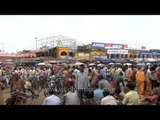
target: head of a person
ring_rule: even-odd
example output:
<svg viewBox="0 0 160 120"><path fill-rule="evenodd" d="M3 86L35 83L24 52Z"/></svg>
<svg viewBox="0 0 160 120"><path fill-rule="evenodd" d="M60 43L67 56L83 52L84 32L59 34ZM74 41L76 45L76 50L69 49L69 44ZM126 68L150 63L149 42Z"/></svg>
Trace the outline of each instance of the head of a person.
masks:
<svg viewBox="0 0 160 120"><path fill-rule="evenodd" d="M119 74L121 76L123 76L123 72L121 70Z"/></svg>
<svg viewBox="0 0 160 120"><path fill-rule="evenodd" d="M95 89L98 89L99 87L99 85L97 83L95 86Z"/></svg>
<svg viewBox="0 0 160 120"><path fill-rule="evenodd" d="M49 91L49 95L51 95L56 94L56 90L52 88L49 88L49 89L48 93Z"/></svg>
<svg viewBox="0 0 160 120"><path fill-rule="evenodd" d="M128 82L126 86L129 90L134 90L136 86L134 82Z"/></svg>
<svg viewBox="0 0 160 120"><path fill-rule="evenodd" d="M121 89L117 89L116 88L115 93L118 95L122 92Z"/></svg>
<svg viewBox="0 0 160 120"><path fill-rule="evenodd" d="M155 87L160 87L160 83L158 82L156 82Z"/></svg>
<svg viewBox="0 0 160 120"><path fill-rule="evenodd" d="M94 98L94 92L92 90L88 90L87 92L86 90L86 98L89 99Z"/></svg>
<svg viewBox="0 0 160 120"><path fill-rule="evenodd" d="M105 75L99 75L99 80L105 79Z"/></svg>
<svg viewBox="0 0 160 120"><path fill-rule="evenodd" d="M85 67L84 63L83 65L82 63L80 66L80 71L83 72Z"/></svg>
<svg viewBox="0 0 160 120"><path fill-rule="evenodd" d="M90 72L91 74L92 71L89 67L88 72Z"/></svg>
<svg viewBox="0 0 160 120"><path fill-rule="evenodd" d="M19 80L19 75L20 74L16 73L12 76L14 76L14 78L16 81Z"/></svg>
<svg viewBox="0 0 160 120"><path fill-rule="evenodd" d="M131 66L132 70L134 67L132 64Z"/></svg>
<svg viewBox="0 0 160 120"><path fill-rule="evenodd" d="M141 67L138 67L138 70L141 70Z"/></svg>
<svg viewBox="0 0 160 120"><path fill-rule="evenodd" d="M103 96L105 97L109 95L110 95L110 94L109 90L105 89L103 91Z"/></svg>

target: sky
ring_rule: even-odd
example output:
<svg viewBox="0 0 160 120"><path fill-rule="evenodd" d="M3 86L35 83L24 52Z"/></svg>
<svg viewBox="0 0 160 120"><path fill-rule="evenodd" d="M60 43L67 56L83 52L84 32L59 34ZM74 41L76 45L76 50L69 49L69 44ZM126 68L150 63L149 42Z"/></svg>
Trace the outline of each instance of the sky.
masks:
<svg viewBox="0 0 160 120"><path fill-rule="evenodd" d="M147 49L160 49L160 16L158 15L0 15L0 49L3 49L4 45L4 51L9 53L19 51L25 50L36 49L35 36L39 39L60 35L76 39L76 40L85 44L88 44L92 42L113 43L121 44L142 45L146 46Z"/></svg>

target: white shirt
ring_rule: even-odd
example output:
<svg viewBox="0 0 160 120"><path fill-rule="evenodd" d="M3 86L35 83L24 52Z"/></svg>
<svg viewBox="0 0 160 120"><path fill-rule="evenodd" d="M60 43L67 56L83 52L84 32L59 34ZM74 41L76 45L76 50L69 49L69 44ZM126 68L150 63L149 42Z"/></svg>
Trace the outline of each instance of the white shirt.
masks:
<svg viewBox="0 0 160 120"><path fill-rule="evenodd" d="M52 95L44 99L42 106L43 105L60 105L61 103L61 102L60 98L54 95Z"/></svg>
<svg viewBox="0 0 160 120"><path fill-rule="evenodd" d="M101 100L101 105L118 105L116 100L113 96L109 95L105 97Z"/></svg>
<svg viewBox="0 0 160 120"><path fill-rule="evenodd" d="M78 92L74 92L74 93L70 91L70 92L67 93L65 99L65 105L80 105L79 99L77 93Z"/></svg>

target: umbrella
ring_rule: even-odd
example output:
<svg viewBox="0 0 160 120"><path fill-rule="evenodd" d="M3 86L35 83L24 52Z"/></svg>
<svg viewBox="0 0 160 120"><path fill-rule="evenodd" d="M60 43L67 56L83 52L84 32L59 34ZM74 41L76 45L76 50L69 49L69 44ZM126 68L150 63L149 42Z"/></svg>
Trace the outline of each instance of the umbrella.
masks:
<svg viewBox="0 0 160 120"><path fill-rule="evenodd" d="M131 65L133 64L129 63L125 63L124 65L132 66Z"/></svg>
<svg viewBox="0 0 160 120"><path fill-rule="evenodd" d="M107 65L114 65L114 63L112 62Z"/></svg>
<svg viewBox="0 0 160 120"><path fill-rule="evenodd" d="M142 66L146 64L143 63L137 63L137 66Z"/></svg>
<svg viewBox="0 0 160 120"><path fill-rule="evenodd" d="M48 64L50 63L46 64L45 65L45 66L52 67L52 64Z"/></svg>
<svg viewBox="0 0 160 120"><path fill-rule="evenodd" d="M90 63L89 66L93 66L97 64L94 63Z"/></svg>
<svg viewBox="0 0 160 120"><path fill-rule="evenodd" d="M73 65L78 65L76 66L81 65L85 63L79 62L78 62Z"/></svg>
<svg viewBox="0 0 160 120"><path fill-rule="evenodd" d="M96 66L100 66L101 67L105 65L103 64L99 64Z"/></svg>
<svg viewBox="0 0 160 120"><path fill-rule="evenodd" d="M116 65L123 65L120 63L116 63Z"/></svg>
<svg viewBox="0 0 160 120"><path fill-rule="evenodd" d="M147 65L151 65L151 63L147 63Z"/></svg>
<svg viewBox="0 0 160 120"><path fill-rule="evenodd" d="M39 63L36 65L43 66L47 64L44 63Z"/></svg>

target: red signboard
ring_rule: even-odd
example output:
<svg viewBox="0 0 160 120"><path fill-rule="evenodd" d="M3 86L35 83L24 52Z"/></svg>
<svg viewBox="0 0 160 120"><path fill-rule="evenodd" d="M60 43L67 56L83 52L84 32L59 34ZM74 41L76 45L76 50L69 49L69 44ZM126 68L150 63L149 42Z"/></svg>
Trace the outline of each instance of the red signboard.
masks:
<svg viewBox="0 0 160 120"><path fill-rule="evenodd" d="M128 45L126 44L116 44L110 43L106 43L106 47L111 48L123 49L127 49L128 47Z"/></svg>

